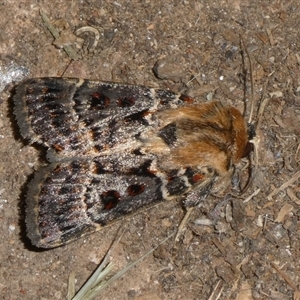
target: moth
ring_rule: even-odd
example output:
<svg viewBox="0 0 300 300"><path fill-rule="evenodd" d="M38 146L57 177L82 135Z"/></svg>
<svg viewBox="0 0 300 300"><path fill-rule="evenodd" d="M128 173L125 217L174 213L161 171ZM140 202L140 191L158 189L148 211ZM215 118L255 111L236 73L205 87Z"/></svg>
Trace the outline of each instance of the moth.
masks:
<svg viewBox="0 0 300 300"><path fill-rule="evenodd" d="M148 206L181 197L185 207L197 206L220 183L231 176L234 166L243 156L248 142L247 127L242 115L237 109L215 101L199 104L190 97L165 90L146 87L69 78L40 78L24 80L17 88L14 98L15 107L14 111L22 136L32 142L41 144L47 148L48 166L38 169L29 185L26 200L26 215L27 233L33 245L43 248L51 248L65 244L86 234L99 230L104 226Z"/></svg>

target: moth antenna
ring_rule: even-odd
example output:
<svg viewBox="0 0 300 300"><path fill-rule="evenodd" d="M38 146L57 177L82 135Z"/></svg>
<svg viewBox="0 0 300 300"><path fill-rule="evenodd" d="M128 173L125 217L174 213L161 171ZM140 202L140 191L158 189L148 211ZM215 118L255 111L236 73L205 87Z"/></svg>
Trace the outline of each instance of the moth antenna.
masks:
<svg viewBox="0 0 300 300"><path fill-rule="evenodd" d="M256 136L257 122L253 123L252 118L253 118L254 106L254 90L253 69L252 62L250 54L246 46L242 37L241 35L240 37L242 49L243 47L249 61L250 77L251 86L250 97L250 110L248 122L249 139L249 143L253 144L254 151L250 151L249 156L250 165L249 170L250 168L250 174L247 182L245 186L240 193L240 195L243 195L248 189L252 183L255 176L258 163L258 148L259 140Z"/></svg>
<svg viewBox="0 0 300 300"><path fill-rule="evenodd" d="M242 47L245 49L245 52L249 61L250 77L251 86L250 97L250 111L249 115L248 124L251 124L252 122L254 107L254 87L253 72L252 61L248 50L243 40L242 36L240 36L241 42Z"/></svg>
<svg viewBox="0 0 300 300"><path fill-rule="evenodd" d="M265 107L268 102L269 98L264 98L266 90L268 83L268 78L266 82L265 82L261 98L259 102L260 102L257 114L256 121L252 121L254 109L254 90L253 69L251 57L242 37L241 38L241 45L245 50L249 63L250 73L251 87L250 102L251 100L249 119L248 118L249 141L253 146L253 151L249 153L250 167L250 173L249 178L245 186L242 190L240 194L243 195L248 189L252 183L256 173L258 164L258 160L259 156L258 153L258 149L260 140L256 133L258 127L259 129L261 122L263 113Z"/></svg>
<svg viewBox="0 0 300 300"><path fill-rule="evenodd" d="M259 128L261 123L262 117L265 107L267 104L269 100L269 98L264 98L264 97L266 93L266 89L268 85L269 79L268 77L266 81L267 82L265 82L262 95L259 106L257 115L257 119L255 123L255 129Z"/></svg>
<svg viewBox="0 0 300 300"><path fill-rule="evenodd" d="M69 62L63 71L60 77L64 77L65 74L68 69L73 61L75 60L71 59L70 60Z"/></svg>

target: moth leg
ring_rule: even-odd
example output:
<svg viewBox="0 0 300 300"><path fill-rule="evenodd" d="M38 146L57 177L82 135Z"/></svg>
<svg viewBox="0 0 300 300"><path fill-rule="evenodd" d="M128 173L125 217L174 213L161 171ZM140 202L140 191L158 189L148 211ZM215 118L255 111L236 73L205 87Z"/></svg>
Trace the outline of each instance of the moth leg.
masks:
<svg viewBox="0 0 300 300"><path fill-rule="evenodd" d="M200 204L200 202L206 198L210 193L214 184L217 181L218 177L217 171L209 167L206 167L201 169L201 170L204 174L203 178L193 189L185 195L185 198L183 202L184 207L188 208L190 207L194 207Z"/></svg>
<svg viewBox="0 0 300 300"><path fill-rule="evenodd" d="M217 178L217 176L216 171L210 168L207 168L205 176L205 180L200 183L195 190L190 191L186 196L186 197L183 203L186 209L186 213L179 226L177 232L175 239L175 241L179 241L180 238L183 234L186 229L186 223L187 223L192 212L197 205L209 195L212 188Z"/></svg>

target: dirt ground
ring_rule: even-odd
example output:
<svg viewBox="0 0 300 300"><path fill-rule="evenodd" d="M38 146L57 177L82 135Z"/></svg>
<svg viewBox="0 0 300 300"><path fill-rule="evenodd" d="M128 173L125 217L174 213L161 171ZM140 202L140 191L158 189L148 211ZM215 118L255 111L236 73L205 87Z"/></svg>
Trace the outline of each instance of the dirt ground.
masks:
<svg viewBox="0 0 300 300"><path fill-rule="evenodd" d="M187 93L200 101L213 99L237 106L242 112L245 100L250 98L249 61L241 46L241 35L250 54L253 68L255 103L268 98L257 133L260 140L256 175L247 192L239 199L232 196L217 197L211 196L198 208L193 211L182 239L178 243L171 238L135 267L107 288L97 299L133 299L137 300L186 299L300 299L300 190L299 185L300 137L300 1L265 1L235 0L221 1L149 1L95 1L68 1L2 0L0 4L0 81L2 89L0 96L0 209L1 226L0 241L0 299L67 299L68 279L71 272L75 273L77 289L88 279L106 253L120 225L126 228L123 238L111 255L115 272L146 253L176 229L185 213L179 201L169 202L139 213L103 230L56 249L44 251L34 248L27 239L24 223L24 201L27 184L36 168L46 163L41 149L21 139L13 113L12 88L22 77L58 76L77 77L158 87ZM64 30L65 38L53 45L54 38L45 26L39 13L42 8L56 27ZM100 39L94 51L90 51L94 40L94 33L85 31L75 45L72 33L84 26L90 26L100 31ZM73 62L61 47L68 43L76 49L82 59ZM159 79L153 74L154 65L158 71ZM240 169L247 165L247 159L240 163ZM210 226L202 225L203 220L212 222ZM253 118L257 120L256 109Z"/></svg>

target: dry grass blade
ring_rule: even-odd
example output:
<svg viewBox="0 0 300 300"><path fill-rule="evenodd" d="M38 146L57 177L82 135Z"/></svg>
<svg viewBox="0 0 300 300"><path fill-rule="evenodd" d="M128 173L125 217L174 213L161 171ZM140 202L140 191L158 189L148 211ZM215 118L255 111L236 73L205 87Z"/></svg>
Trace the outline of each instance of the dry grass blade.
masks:
<svg viewBox="0 0 300 300"><path fill-rule="evenodd" d="M68 290L67 299L69 300L73 298L75 294L75 273L73 272L71 272L69 276L68 283Z"/></svg>
<svg viewBox="0 0 300 300"><path fill-rule="evenodd" d="M208 299L209 300L215 300L219 299L222 293L224 288L223 281L221 280L219 280L215 286L213 290Z"/></svg>
<svg viewBox="0 0 300 300"><path fill-rule="evenodd" d="M111 271L113 267L113 266L112 262L107 263L109 264L103 266L103 264L101 264L89 279L82 287L79 291L72 299L73 300L90 300L94 298L103 288L103 286L106 282L105 283L105 278Z"/></svg>
<svg viewBox="0 0 300 300"><path fill-rule="evenodd" d="M101 285L101 283L110 272L112 269L113 265L109 260L111 253L122 237L124 232L124 230L120 232L120 228L111 246L107 252L101 263L96 270L88 280L81 288L75 296L70 298L70 299L75 300L85 300L92 299L95 295L91 292L95 286L100 285ZM70 282L69 280L69 284L70 286Z"/></svg>
<svg viewBox="0 0 300 300"><path fill-rule="evenodd" d="M108 251L99 267L98 267L94 273L82 287L76 295L71 300L90 300L97 296L102 290L111 284L118 279L135 266L142 260L156 250L160 245L164 243L174 235L174 233L166 238L159 244L141 257L137 260L131 263L107 280L104 279L111 271L113 266L111 262L108 262L109 257L111 252L113 248L119 241L121 237L114 243Z"/></svg>

